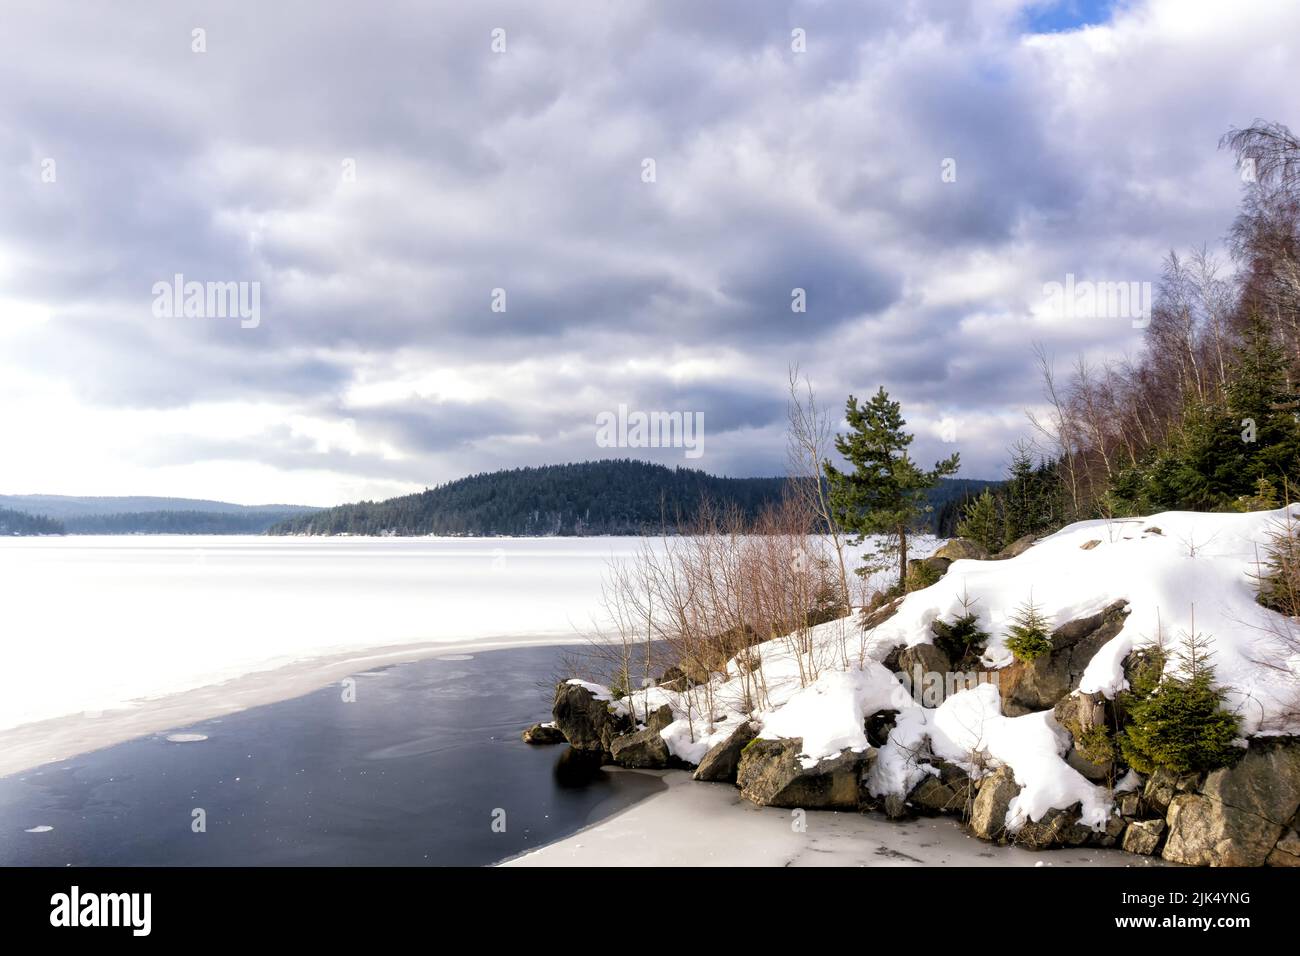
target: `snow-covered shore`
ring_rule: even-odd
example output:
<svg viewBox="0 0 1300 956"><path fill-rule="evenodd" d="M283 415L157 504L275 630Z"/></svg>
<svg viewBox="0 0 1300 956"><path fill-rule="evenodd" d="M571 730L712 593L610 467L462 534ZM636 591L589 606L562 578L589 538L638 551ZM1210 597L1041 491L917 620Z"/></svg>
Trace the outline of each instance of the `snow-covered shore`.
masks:
<svg viewBox="0 0 1300 956"><path fill-rule="evenodd" d="M899 822L852 812L807 813L804 832L796 830L790 810L757 807L741 799L733 786L693 782L686 773L675 771L611 771L661 774L668 788L572 836L501 864L507 866L933 866L1037 866L1138 867L1166 865L1161 861L1106 849L1068 849L1047 853L987 844L966 833L954 820L939 817Z"/></svg>
<svg viewBox="0 0 1300 956"><path fill-rule="evenodd" d="M1129 821L1117 811L1120 795L1141 784L1134 772L1115 780L1104 767L1088 764L1055 709L1074 693L1104 701L1129 687L1124 664L1133 651L1160 647L1168 674L1179 671L1179 643L1193 633L1204 639L1227 710L1235 715L1242 749L1249 739L1300 736L1300 631L1293 620L1257 603L1257 581L1271 536L1282 531L1289 514L1281 510L1245 514L1163 513L1144 518L1078 522L1003 560L953 559L937 583L907 595L888 618L865 631L856 618L846 618L750 647L704 684L686 688L651 686L615 700L604 686L570 680L620 719L640 725L654 715L654 726L612 741L611 755L634 754L632 767L663 766L674 758L693 766L742 743L746 727L756 727L759 739L784 744L753 759L775 762L787 750L814 777L849 754L861 755L863 789L874 801L905 801L925 779L950 766L978 783L995 770L1014 775L1008 803L984 829L1016 834L1025 826L1069 812L1078 825L1114 843ZM884 663L898 649L934 645L936 620L950 621L970 613L986 635L976 683L949 683L937 701L926 699L920 682L910 687ZM1016 663L1004 640L1019 610L1032 603L1046 618L1048 631L1062 625L1072 637L1052 635L1045 659ZM1020 700L1011 688L1026 670L1056 682L1049 699ZM888 714L888 739L873 746L868 737L870 720ZM937 678L952 678L956 662L939 653ZM861 800L844 791L830 805L853 805Z"/></svg>

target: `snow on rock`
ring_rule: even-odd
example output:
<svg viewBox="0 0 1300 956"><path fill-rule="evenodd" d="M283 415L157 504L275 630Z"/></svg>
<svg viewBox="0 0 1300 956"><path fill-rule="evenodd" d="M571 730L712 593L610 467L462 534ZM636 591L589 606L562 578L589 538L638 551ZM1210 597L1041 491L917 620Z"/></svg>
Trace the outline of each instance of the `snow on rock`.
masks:
<svg viewBox="0 0 1300 956"><path fill-rule="evenodd" d="M1015 717L1003 716L997 687L990 683L949 696L936 710L917 706L901 714L867 781L874 796L907 795L930 769L917 757L925 752L927 742L934 755L958 766L978 779L988 764L1010 765L1022 790L1010 806L1007 827L1013 831L1027 820L1039 820L1048 810L1082 803L1082 823L1101 828L1109 815L1111 801L1106 791L1088 781L1062 759L1071 744L1067 733L1057 725L1050 711Z"/></svg>
<svg viewBox="0 0 1300 956"><path fill-rule="evenodd" d="M903 710L917 706L894 675L878 663L867 659L862 666L821 674L815 682L791 695L784 705L765 718L760 736L766 739L802 737L803 741L803 767L810 768L821 758L837 754L846 748L860 752L869 746L864 730L866 718L881 710Z"/></svg>
<svg viewBox="0 0 1300 956"><path fill-rule="evenodd" d="M676 719L661 732L672 754L694 764L746 719L757 720L762 738L802 738L804 766L848 749L865 750L864 720L881 709L898 711L893 730L873 765L866 782L873 796L907 795L928 772L932 756L960 766L977 778L989 767L1010 766L1021 789L1006 815L1009 830L1080 803L1082 824L1102 829L1111 813L1111 792L1088 781L1063 760L1071 741L1049 710L1013 718L1003 715L997 686L985 683L950 695L936 708L923 707L881 663L892 648L931 642L931 621L961 614L966 596L991 637L985 657L986 666L1001 667L1012 661L1001 639L1016 609L1031 599L1057 625L1098 612L1123 597L1131 609L1120 633L1100 649L1085 670L1081 690L1112 696L1126 686L1122 663L1131 650L1161 641L1169 649L1193 629L1212 638L1217 680L1228 688L1227 705L1238 710L1246 734L1300 732L1294 721L1300 645L1286 640L1293 622L1256 604L1252 577L1264 545L1286 515L1281 510L1246 514L1162 513L1148 518L1078 522L1041 541L1019 556L1001 561L958 560L936 585L907 595L896 614L867 634L848 618L811 628L802 643L787 637L758 645L749 652L761 660L761 683L734 660L710 684L679 693L656 687L637 692L614 705L620 712L640 715L668 703ZM607 698L605 687L583 685Z"/></svg>
<svg viewBox="0 0 1300 956"><path fill-rule="evenodd" d="M962 598L968 596L983 628L992 635L984 660L988 666L1003 667L1013 660L1001 640L1017 608L1032 599L1057 625L1098 612L1120 597L1129 600L1129 614L1120 633L1100 650L1086 670L1079 690L1113 696L1126 687L1122 664L1129 651L1160 642L1174 650L1182 636L1194 630L1212 638L1213 662L1219 683L1229 688L1228 706L1240 714L1246 735L1295 731L1286 721L1296 705L1296 679L1300 679L1300 633L1288 619L1257 604L1252 580L1270 533L1285 519L1285 509L1243 514L1167 512L1144 518L1084 521L1068 526L1017 557L1001 561L956 560L936 585L908 595L895 615L874 629L869 642L871 656L880 660L895 646L932 642L930 623L939 617L949 620L963 611ZM1261 664L1261 660L1285 668L1281 674Z"/></svg>

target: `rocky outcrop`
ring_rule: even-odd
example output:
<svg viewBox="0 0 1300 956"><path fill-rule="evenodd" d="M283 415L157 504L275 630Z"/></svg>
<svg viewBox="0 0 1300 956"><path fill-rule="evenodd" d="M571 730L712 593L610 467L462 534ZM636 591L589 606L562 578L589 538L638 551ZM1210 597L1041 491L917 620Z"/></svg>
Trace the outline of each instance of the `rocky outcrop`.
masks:
<svg viewBox="0 0 1300 956"><path fill-rule="evenodd" d="M1010 803L1020 790L1015 781L1014 772L1010 767L1004 766L981 779L971 812L970 827L977 837L995 842L1004 838L1006 826L1006 818Z"/></svg>
<svg viewBox="0 0 1300 956"><path fill-rule="evenodd" d="M1008 841L1025 848L1039 850L1057 847L1079 847L1092 842L1095 835L1091 829L1078 822L1078 803L1069 809L1051 809L1038 821L1026 821L1013 833L1008 835ZM1123 821L1118 821L1118 832L1122 833L1124 826Z"/></svg>
<svg viewBox="0 0 1300 956"><path fill-rule="evenodd" d="M647 728L636 732L616 737L612 741L610 751L613 761L620 766L630 769L662 769L668 766L671 756L667 745L658 729Z"/></svg>
<svg viewBox="0 0 1300 956"><path fill-rule="evenodd" d="M1162 856L1169 861L1204 866L1263 866L1278 848L1287 838L1300 805L1300 741L1256 739L1237 765L1211 772L1197 793L1180 793L1170 800L1167 818L1169 833Z"/></svg>
<svg viewBox="0 0 1300 956"><path fill-rule="evenodd" d="M1003 548L1003 549L993 556L993 560L1006 560L1018 556L1026 551L1037 541L1037 537L1033 534L1028 534L1017 539Z"/></svg>
<svg viewBox="0 0 1300 956"><path fill-rule="evenodd" d="M1170 832L1163 855L1166 860L1199 866L1260 866L1265 862L1282 833L1282 827L1249 813L1196 794L1180 794L1170 804L1167 820Z"/></svg>
<svg viewBox="0 0 1300 956"><path fill-rule="evenodd" d="M914 581L937 581L945 575L952 562L949 558L935 556L923 558L909 559L908 564L908 573L909 589Z"/></svg>
<svg viewBox="0 0 1300 956"><path fill-rule="evenodd" d="M988 560L990 556L989 551L977 542L966 538L955 538L950 540L934 552L933 557L943 558L949 561L962 560Z"/></svg>
<svg viewBox="0 0 1300 956"><path fill-rule="evenodd" d="M1127 601L1119 600L1097 613L1062 624L1051 634L1052 650L1030 662L1016 662L998 671L998 684L1002 698L1003 712L1009 716L1018 716L1037 711L1052 708L1075 689L1087 665L1100 648L1118 634L1123 626L1127 611Z"/></svg>
<svg viewBox="0 0 1300 956"><path fill-rule="evenodd" d="M737 782L741 789L741 796L760 806L812 809L854 809L858 806L860 777L875 756L875 751L854 752L846 749L834 757L822 760L806 770L799 760L803 740L796 738L776 740L755 739L742 751L737 774Z"/></svg>
<svg viewBox="0 0 1300 956"><path fill-rule="evenodd" d="M931 643L913 645L905 648L900 653L897 660L898 670L910 676L914 683L914 689L918 686L917 672L918 668L922 676L931 673L946 675L952 670L952 664L948 655L938 647Z"/></svg>
<svg viewBox="0 0 1300 956"><path fill-rule="evenodd" d="M1166 770L1156 770L1146 781L1142 794L1142 803L1148 812L1164 817L1168 812L1172 800L1180 794L1197 791L1201 781L1200 774L1192 774L1176 775Z"/></svg>
<svg viewBox="0 0 1300 956"><path fill-rule="evenodd" d="M1279 841L1266 859L1266 865L1277 866L1295 867L1300 866L1300 834L1296 830L1297 821L1293 820L1291 829L1287 831Z"/></svg>
<svg viewBox="0 0 1300 956"><path fill-rule="evenodd" d="M546 723L535 724L524 731L522 735L523 742L534 745L553 745L566 743L566 739L563 733L553 724Z"/></svg>
<svg viewBox="0 0 1300 956"><path fill-rule="evenodd" d="M922 812L939 813L965 814L970 810L975 794L975 789L968 775L959 768L938 759L931 765L939 772L934 775L927 775L912 791L907 801Z"/></svg>
<svg viewBox="0 0 1300 956"><path fill-rule="evenodd" d="M671 666L663 673L656 682L656 686L675 692L683 692L694 685L679 666Z"/></svg>
<svg viewBox="0 0 1300 956"><path fill-rule="evenodd" d="M1166 828L1166 821L1159 819L1129 822L1125 830L1121 846L1124 851L1140 855L1154 855L1158 848Z"/></svg>
<svg viewBox="0 0 1300 956"><path fill-rule="evenodd" d="M713 747L706 753L693 774L694 780L735 783L742 751L757 736L757 728L751 721L744 721L736 727L726 739Z"/></svg>
<svg viewBox="0 0 1300 956"><path fill-rule="evenodd" d="M675 718L671 705L665 704L651 712L646 721L646 727L657 732L661 732L674 722Z"/></svg>
<svg viewBox="0 0 1300 956"><path fill-rule="evenodd" d="M608 701L597 700L595 694L582 684L561 682L557 687L552 711L554 722L571 746L578 750L610 752L614 738L632 728L629 718L611 712Z"/></svg>
<svg viewBox="0 0 1300 956"><path fill-rule="evenodd" d="M861 627L868 632L883 623L895 614L903 602L904 597L899 597L873 608L864 610L861 621Z"/></svg>

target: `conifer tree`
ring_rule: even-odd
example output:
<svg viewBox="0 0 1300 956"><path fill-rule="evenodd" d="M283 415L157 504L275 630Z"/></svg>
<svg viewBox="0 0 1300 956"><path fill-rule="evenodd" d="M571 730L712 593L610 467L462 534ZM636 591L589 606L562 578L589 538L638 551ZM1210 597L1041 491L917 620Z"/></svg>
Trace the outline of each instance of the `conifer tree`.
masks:
<svg viewBox="0 0 1300 956"><path fill-rule="evenodd" d="M1119 738L1121 753L1132 768L1142 773L1163 769L1179 774L1216 769L1231 764L1241 753L1233 744L1239 733L1238 717L1222 708L1225 692L1215 685L1208 638L1194 631L1185 635L1178 656L1178 673L1164 675L1148 696L1126 695L1125 705L1131 721Z"/></svg>
<svg viewBox="0 0 1300 956"><path fill-rule="evenodd" d="M987 488L968 506L965 517L958 524L956 529L958 536L975 541L991 553L996 553L1003 545L1003 522L999 514L998 500Z"/></svg>
<svg viewBox="0 0 1300 956"><path fill-rule="evenodd" d="M1043 614L1040 607L1032 602L1032 594L1030 600L1018 608L1012 617L1012 622L1003 643L1018 661L1029 662L1050 652L1052 648L1049 619Z"/></svg>
<svg viewBox="0 0 1300 956"><path fill-rule="evenodd" d="M830 489L830 501L836 521L860 544L865 536L875 534L892 536L897 550L900 590L906 586L908 536L913 522L923 511L926 491L938 483L939 478L954 474L960 465L958 453L938 463L929 471L920 469L907 453L914 437L904 431L905 421L901 414L901 406L882 388L863 406L851 394L846 403L847 434L836 435L835 448L853 468L844 473L828 461L824 465Z"/></svg>

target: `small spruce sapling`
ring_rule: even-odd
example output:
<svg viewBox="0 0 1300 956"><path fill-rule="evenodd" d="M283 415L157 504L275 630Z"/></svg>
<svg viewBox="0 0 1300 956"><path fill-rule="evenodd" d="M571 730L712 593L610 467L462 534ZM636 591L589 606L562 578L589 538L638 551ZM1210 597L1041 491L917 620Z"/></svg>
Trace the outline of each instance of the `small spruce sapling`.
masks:
<svg viewBox="0 0 1300 956"><path fill-rule="evenodd" d="M937 618L931 625L935 645L947 655L954 667L960 668L977 659L986 645L990 635L980 628L978 614L973 611L974 600L964 593L961 600L963 611L950 623Z"/></svg>
<svg viewBox="0 0 1300 956"><path fill-rule="evenodd" d="M1241 753L1233 743L1239 737L1238 716L1223 709L1224 691L1215 685L1208 637L1197 632L1185 633L1177 659L1177 672L1163 675L1147 696L1134 695L1126 704L1131 721L1119 738L1121 753L1128 764L1142 774L1162 769L1178 774L1211 770L1230 765Z"/></svg>
<svg viewBox="0 0 1300 956"><path fill-rule="evenodd" d="M1021 605L1012 615L1012 622L1003 643L1017 661L1030 662L1052 651L1050 631L1051 624L1049 618L1042 613L1040 607L1033 602L1031 593L1029 601Z"/></svg>

